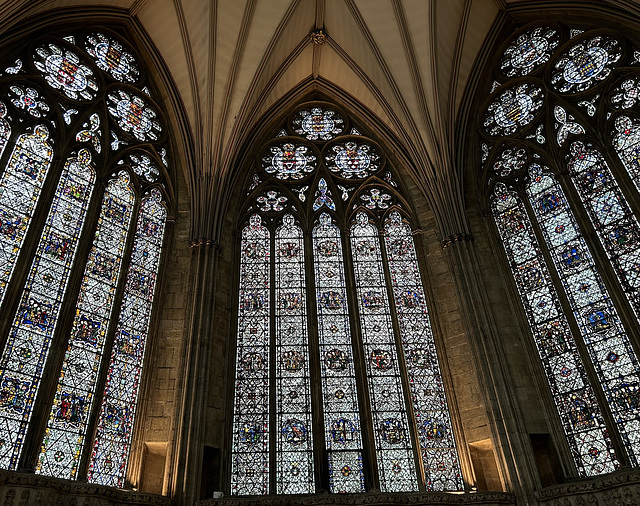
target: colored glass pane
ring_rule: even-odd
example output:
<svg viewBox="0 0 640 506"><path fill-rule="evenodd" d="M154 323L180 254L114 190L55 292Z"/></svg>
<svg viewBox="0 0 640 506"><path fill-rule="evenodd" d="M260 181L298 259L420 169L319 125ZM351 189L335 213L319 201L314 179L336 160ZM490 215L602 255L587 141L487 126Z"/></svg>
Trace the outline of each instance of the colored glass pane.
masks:
<svg viewBox="0 0 640 506"><path fill-rule="evenodd" d="M262 157L262 168L269 174L273 174L279 179L286 180L290 179L294 180L303 178L316 168L316 158L309 147L288 142L270 146L269 153Z"/></svg>
<svg viewBox="0 0 640 506"><path fill-rule="evenodd" d="M353 493L365 491L362 455L362 441L351 337L344 268L344 262L340 231L327 213L322 213L313 229L313 250L318 320L317 324L320 352L325 434L325 444L327 452L330 490L335 493Z"/></svg>
<svg viewBox="0 0 640 506"><path fill-rule="evenodd" d="M40 385L40 376L48 356L51 340L58 323L61 309L85 216L95 177L90 154L87 150L81 150L76 157L69 158L65 164L56 191L19 304L0 363L0 457L0 467L14 469L22 450L23 440L31 415L34 401Z"/></svg>
<svg viewBox="0 0 640 506"><path fill-rule="evenodd" d="M142 199L136 227L131 259L128 269L123 297L108 368L106 384L102 401L88 475L88 482L122 488L124 484L136 410L154 297L167 213L159 190L153 189L149 196Z"/></svg>
<svg viewBox="0 0 640 506"><path fill-rule="evenodd" d="M286 205L288 198L279 192L272 190L270 190L257 197L256 201L258 205L260 210L264 212L275 211L279 211L283 210Z"/></svg>
<svg viewBox="0 0 640 506"><path fill-rule="evenodd" d="M574 45L558 59L554 66L554 70L551 75L551 83L558 92L565 93L576 93L584 91L608 77L612 69L619 60L622 54L619 42L614 38L606 36L597 36L582 41Z"/></svg>
<svg viewBox="0 0 640 506"><path fill-rule="evenodd" d="M606 426L566 317L559 300L526 210L521 200L514 192L508 191L505 185L497 184L492 202L492 211L525 311L556 408L560 417L575 464L581 476L592 476L616 470L619 464L608 437ZM560 235L564 229L564 225L557 225Z"/></svg>
<svg viewBox="0 0 640 506"><path fill-rule="evenodd" d="M369 222L366 213L358 213L356 221L351 228L350 234L364 355L365 359L375 437L376 453L381 490L385 492L405 492L417 490L416 474L408 420L404 402L404 397L387 293L378 230Z"/></svg>
<svg viewBox="0 0 640 506"><path fill-rule="evenodd" d="M523 83L507 90L501 93L489 106L484 116L483 125L486 132L493 136L505 136L510 135L532 122L538 111L543 105L543 92L538 86L528 83Z"/></svg>
<svg viewBox="0 0 640 506"><path fill-rule="evenodd" d="M90 116L89 121L83 124L83 129L76 134L76 141L91 143L97 153L101 153L101 139L102 133L100 129L100 119L99 114L95 113Z"/></svg>
<svg viewBox="0 0 640 506"><path fill-rule="evenodd" d="M318 183L317 189L315 193L315 199L313 205L313 210L315 211L319 210L323 206L325 206L331 210L335 210L335 203L332 197L326 181L324 178L321 178Z"/></svg>
<svg viewBox="0 0 640 506"><path fill-rule="evenodd" d="M571 146L571 152L568 159L567 166L572 176L572 181L582 200L595 229L627 297L636 313L636 317L640 319L640 252L637 245L640 240L640 224L631 211L628 203L604 158L600 152L582 142L574 142Z"/></svg>
<svg viewBox="0 0 640 506"><path fill-rule="evenodd" d="M16 108L26 111L33 117L38 118L45 116L50 110L49 106L35 89L28 87L14 85L9 87L11 102Z"/></svg>
<svg viewBox="0 0 640 506"><path fill-rule="evenodd" d="M617 109L628 109L634 106L637 102L640 95L640 77L626 79L612 92L611 101L612 105Z"/></svg>
<svg viewBox="0 0 640 506"><path fill-rule="evenodd" d="M365 143L359 143L351 141L346 141L332 146L327 152L325 156L325 162L329 170L344 178L364 178L380 169L382 160L376 149L372 145Z"/></svg>
<svg viewBox="0 0 640 506"><path fill-rule="evenodd" d="M505 177L518 172L525 166L527 155L526 150L522 148L508 148L503 150L493 163L493 170L495 174L501 177Z"/></svg>
<svg viewBox="0 0 640 506"><path fill-rule="evenodd" d="M335 111L329 108L315 107L311 107L300 110L296 113L292 121L292 126L295 133L313 141L320 140L324 141L329 140L342 133L344 129L344 121L340 115Z"/></svg>
<svg viewBox="0 0 640 506"><path fill-rule="evenodd" d="M252 215L249 225L242 230L238 320L232 450L232 493L238 495L260 495L269 493L269 396L270 376L269 372L271 333L270 326L271 248L269 231L263 226L259 215Z"/></svg>
<svg viewBox="0 0 640 506"><path fill-rule="evenodd" d="M532 207L564 288L596 373L603 389L629 457L633 465L637 465L640 449L640 426L635 420L640 392L640 365L608 292L595 266L592 256L559 184L537 164L532 164L529 169L530 180L527 191Z"/></svg>
<svg viewBox="0 0 640 506"><path fill-rule="evenodd" d="M293 216L285 215L281 226L275 232L275 277L276 371L276 425L278 432L276 436L277 493L315 493L313 453L310 382L306 300L304 242L302 229L295 224Z"/></svg>
<svg viewBox="0 0 640 506"><path fill-rule="evenodd" d="M615 132L612 143L626 170L638 190L640 191L640 122L631 120L628 116L619 116L615 121Z"/></svg>
<svg viewBox="0 0 640 506"><path fill-rule="evenodd" d="M388 209L392 201L392 196L378 188L370 188L368 194L364 194L360 195L360 199L363 205L367 208L372 210L379 209L383 210Z"/></svg>
<svg viewBox="0 0 640 506"><path fill-rule="evenodd" d="M7 114L6 105L2 102L0 102L0 157L1 157L7 144L9 138L11 133L11 126L6 118Z"/></svg>
<svg viewBox="0 0 640 506"><path fill-rule="evenodd" d="M125 172L120 172L117 178L108 184L103 198L99 219L76 304L76 311L50 416L42 445L37 472L62 478L75 478L95 393L95 388L116 293L124 250L129 228L135 195L129 185L129 175Z"/></svg>
<svg viewBox="0 0 640 506"><path fill-rule="evenodd" d="M420 275L411 228L402 218L399 212L393 210L385 224L385 243L395 305L413 405L421 456L423 463L427 490L444 491L463 490L461 471L434 340Z"/></svg>
<svg viewBox="0 0 640 506"><path fill-rule="evenodd" d="M51 87L64 93L68 98L87 101L95 99L98 88L97 80L90 67L83 63L76 53L62 48L55 44L51 43L44 46L38 47L33 56L34 65L40 72Z"/></svg>
<svg viewBox="0 0 640 506"><path fill-rule="evenodd" d="M0 181L0 301L2 301L9 281L12 275L20 249L27 231L46 176L53 157L53 151L51 146L48 142L49 132L45 126L39 125L34 128L33 134L22 134L18 138Z"/></svg>
<svg viewBox="0 0 640 506"><path fill-rule="evenodd" d="M121 89L119 89L114 92L108 94L108 110L111 116L116 120L119 127L125 132L131 135L141 142L150 142L157 141L162 131L162 127L159 121L158 114L147 102L142 96L131 93Z"/></svg>
<svg viewBox="0 0 640 506"><path fill-rule="evenodd" d="M559 35L557 31L548 27L537 27L520 35L508 46L503 55L501 65L501 69L504 74L509 77L515 77L527 75L548 61L553 51L559 44Z"/></svg>
<svg viewBox="0 0 640 506"><path fill-rule="evenodd" d="M101 33L96 33L87 37L86 46L87 52L93 57L95 62L100 69L106 72L119 81L132 83L138 80L140 71L134 57L128 51L124 50L123 45L118 41L108 37Z"/></svg>

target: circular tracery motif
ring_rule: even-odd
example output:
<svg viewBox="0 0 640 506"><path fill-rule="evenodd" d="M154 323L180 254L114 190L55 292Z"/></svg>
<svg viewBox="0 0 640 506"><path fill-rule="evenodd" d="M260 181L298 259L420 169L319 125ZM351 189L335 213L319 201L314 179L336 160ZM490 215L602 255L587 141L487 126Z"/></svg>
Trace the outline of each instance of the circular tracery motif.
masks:
<svg viewBox="0 0 640 506"><path fill-rule="evenodd" d="M551 83L557 91L577 93L585 90L608 77L612 69L621 57L621 49L618 41L614 38L602 36L598 36L582 41L569 49L555 64L551 79Z"/></svg>
<svg viewBox="0 0 640 506"><path fill-rule="evenodd" d="M277 178L285 180L290 179L301 179L314 170L316 166L316 157L312 154L307 146L294 144L286 141L285 143L272 146L270 149L271 154L263 157L262 162L262 166L265 171L270 174L274 174Z"/></svg>
<svg viewBox="0 0 640 506"><path fill-rule="evenodd" d="M108 37L101 33L96 33L87 37L85 48L89 54L94 57L94 60L100 69L110 74L119 81L132 83L138 80L140 71L134 57L129 52L125 51L122 45L117 41Z"/></svg>
<svg viewBox="0 0 640 506"><path fill-rule="evenodd" d="M304 443L307 439L307 435L308 431L305 425L302 421L295 419L288 419L282 429L282 435L285 441L290 444L294 446L298 446Z"/></svg>
<svg viewBox="0 0 640 506"><path fill-rule="evenodd" d="M552 52L559 44L559 36L557 31L548 27L537 27L529 31L520 35L504 52L501 64L501 69L504 74L509 77L523 76L528 74L549 60Z"/></svg>
<svg viewBox="0 0 640 506"><path fill-rule="evenodd" d="M335 111L331 109L324 109L320 107L312 107L308 109L303 109L297 112L292 121L292 126L295 133L305 137L309 140L329 140L342 133L344 128L344 122L341 116Z"/></svg>
<svg viewBox="0 0 640 506"><path fill-rule="evenodd" d="M519 129L527 125L533 121L536 113L543 104L543 92L538 86L528 83L524 83L501 93L488 107L484 119L484 126L487 133L494 136L505 136L513 134Z"/></svg>
<svg viewBox="0 0 640 506"><path fill-rule="evenodd" d="M140 96L133 94L123 90L118 90L108 95L108 110L112 117L117 121L118 125L123 131L131 134L137 139L141 141L155 141L159 138L162 128L157 118L158 114L152 107L147 104L145 99Z"/></svg>
<svg viewBox="0 0 640 506"><path fill-rule="evenodd" d="M98 87L96 79L91 69L81 61L77 55L69 50L63 49L54 44L38 47L33 58L35 67L40 71L48 84L53 88L61 91L70 98L78 100L91 100L95 98Z"/></svg>
<svg viewBox="0 0 640 506"><path fill-rule="evenodd" d="M380 167L381 157L371 145L364 143L359 144L352 141L348 141L343 143L337 144L331 147L325 156L325 161L329 170L344 178L363 178L377 171Z"/></svg>
<svg viewBox="0 0 640 506"><path fill-rule="evenodd" d="M508 148L503 150L493 165L493 169L496 174L502 177L508 176L518 171L523 168L526 162L527 156L525 149Z"/></svg>

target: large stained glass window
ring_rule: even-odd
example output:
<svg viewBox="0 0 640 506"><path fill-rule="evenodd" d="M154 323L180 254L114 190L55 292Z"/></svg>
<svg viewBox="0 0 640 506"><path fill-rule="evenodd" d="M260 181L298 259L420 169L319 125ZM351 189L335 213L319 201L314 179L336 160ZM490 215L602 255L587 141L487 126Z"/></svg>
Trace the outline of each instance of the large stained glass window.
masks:
<svg viewBox="0 0 640 506"><path fill-rule="evenodd" d="M240 270L230 471L232 493L238 495L313 493L327 487L331 493L359 493L376 488L385 492L458 491L464 487L435 341L432 332L410 224L411 211L399 194L400 186L393 179L394 170L381 148L332 103L315 102L299 105L263 147L246 185L245 217L240 223Z"/></svg>
<svg viewBox="0 0 640 506"><path fill-rule="evenodd" d="M104 30L87 29L80 33L53 35L34 46L32 54L26 48L0 62L0 310L8 322L0 338L0 467L7 469L32 469L38 474L121 487L126 486L126 471L153 301L159 268L169 200L166 163L167 137L160 108L149 95L152 84L145 79L133 51L117 37ZM48 420L44 427L31 420Z"/></svg>
<svg viewBox="0 0 640 506"><path fill-rule="evenodd" d="M550 26L528 26L521 29L503 51L480 127L484 192L499 233L573 460L579 477L608 473L622 466L640 465L640 364L636 336L640 327L640 302L638 298L640 225L634 210L639 209L637 89L639 73L632 43L618 34L578 27Z"/></svg>

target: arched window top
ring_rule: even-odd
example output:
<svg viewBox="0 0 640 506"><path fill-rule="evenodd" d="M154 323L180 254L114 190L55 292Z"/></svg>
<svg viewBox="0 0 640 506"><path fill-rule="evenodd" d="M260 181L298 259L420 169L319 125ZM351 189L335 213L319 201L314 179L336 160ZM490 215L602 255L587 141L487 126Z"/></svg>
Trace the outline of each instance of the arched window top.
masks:
<svg viewBox="0 0 640 506"><path fill-rule="evenodd" d="M0 466L9 469L30 469L40 474L69 479L87 479L93 483L124 487L152 310L168 214L172 202L168 124L153 96L159 97L135 50L111 30L93 27L52 33L3 50L0 66L0 255L2 263L0 308L7 317L0 328Z"/></svg>
<svg viewBox="0 0 640 506"><path fill-rule="evenodd" d="M635 337L640 325L639 239L640 167L637 98L638 68L637 42L605 29L586 30L560 25L530 25L521 29L500 51L501 65L494 67L494 82L482 107L482 118L478 125L482 173L480 188L484 205L490 208L498 231L565 436L569 454L580 476L590 476L613 471L621 465L638 466L640 447L635 410L640 392L640 344Z"/></svg>
<svg viewBox="0 0 640 506"><path fill-rule="evenodd" d="M247 179L241 218L240 267L233 422L230 454L231 491L239 496L272 493L312 493L324 487L335 493L360 493L373 486L388 492L427 490L459 490L463 487L458 455L425 298L409 218L411 209L394 177L395 170L382 147L342 109L325 101L300 104L279 125L272 138L259 147Z"/></svg>

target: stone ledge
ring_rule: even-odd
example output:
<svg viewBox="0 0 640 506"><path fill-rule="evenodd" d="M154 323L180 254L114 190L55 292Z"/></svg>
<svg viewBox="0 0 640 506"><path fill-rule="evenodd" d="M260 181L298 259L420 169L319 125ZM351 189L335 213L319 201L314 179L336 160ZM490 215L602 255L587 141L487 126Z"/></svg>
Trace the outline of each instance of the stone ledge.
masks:
<svg viewBox="0 0 640 506"><path fill-rule="evenodd" d="M455 505L464 504L480 506L516 505L515 497L511 494L495 492L464 493L427 492L425 493L376 493L354 494L330 494L326 493L310 495L275 495L244 497L231 496L218 499L209 499L196 502L196 506L291 506L354 505L403 505L407 504L419 506L442 505Z"/></svg>
<svg viewBox="0 0 640 506"><path fill-rule="evenodd" d="M44 505L69 506L78 504L108 506L135 505L173 506L175 502L171 498L159 495L125 490L104 486L55 478L27 473L0 470L0 502L6 506L11 506L15 503L21 505Z"/></svg>
<svg viewBox="0 0 640 506"><path fill-rule="evenodd" d="M588 504L591 506L620 504L629 505L640 505L640 470L624 470L608 474L604 476L566 483L549 487L536 492L536 497L541 505L548 506L568 506Z"/></svg>

